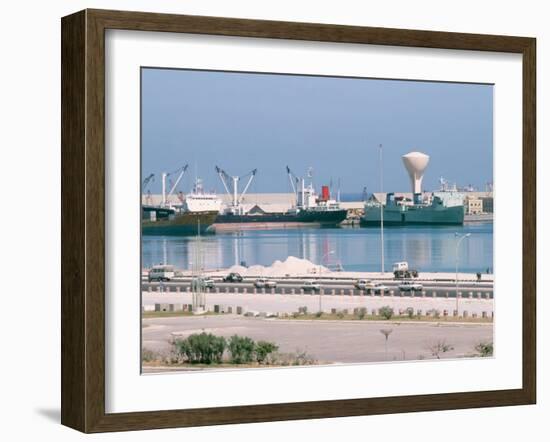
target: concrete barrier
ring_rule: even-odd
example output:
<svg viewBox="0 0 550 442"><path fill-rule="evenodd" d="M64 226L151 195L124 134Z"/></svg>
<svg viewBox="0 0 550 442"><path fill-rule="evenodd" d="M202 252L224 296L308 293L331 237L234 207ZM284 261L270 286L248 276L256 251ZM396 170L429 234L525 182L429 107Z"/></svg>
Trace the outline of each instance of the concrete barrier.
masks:
<svg viewBox="0 0 550 442"><path fill-rule="evenodd" d="M187 293L191 292L191 288L190 287L186 287L186 292L189 292Z"/></svg>
<svg viewBox="0 0 550 442"><path fill-rule="evenodd" d="M271 294L275 294L275 288L272 287L271 290Z"/></svg>
<svg viewBox="0 0 550 442"><path fill-rule="evenodd" d="M220 291L219 287L215 287L215 293L219 293Z"/></svg>
<svg viewBox="0 0 550 442"><path fill-rule="evenodd" d="M468 298L471 299L473 298L473 292L470 291L468 294Z"/></svg>
<svg viewBox="0 0 550 442"><path fill-rule="evenodd" d="M177 312L182 311L183 311L183 304L174 304L173 311Z"/></svg>
<svg viewBox="0 0 550 442"><path fill-rule="evenodd" d="M303 295L304 293L304 289L300 289L300 295Z"/></svg>
<svg viewBox="0 0 550 442"><path fill-rule="evenodd" d="M181 289L181 287L180 286L176 286L176 293L180 293Z"/></svg>
<svg viewBox="0 0 550 442"><path fill-rule="evenodd" d="M345 292L344 289L340 289L340 295L344 295Z"/></svg>
<svg viewBox="0 0 550 442"><path fill-rule="evenodd" d="M293 288L291 288L291 294L294 295L295 293L295 289Z"/></svg>
<svg viewBox="0 0 550 442"><path fill-rule="evenodd" d="M243 294L247 294L248 289L245 287L243 289Z"/></svg>
<svg viewBox="0 0 550 442"><path fill-rule="evenodd" d="M224 290L225 293L229 293L229 287L225 287Z"/></svg>
<svg viewBox="0 0 550 442"><path fill-rule="evenodd" d="M332 289L332 293L330 294L335 295L336 294L336 290L334 289Z"/></svg>
<svg viewBox="0 0 550 442"><path fill-rule="evenodd" d="M148 292L152 292L152 286L149 285L147 290Z"/></svg>
<svg viewBox="0 0 550 442"><path fill-rule="evenodd" d="M421 295L421 297L425 298L426 294L426 291L424 290L422 290Z"/></svg>

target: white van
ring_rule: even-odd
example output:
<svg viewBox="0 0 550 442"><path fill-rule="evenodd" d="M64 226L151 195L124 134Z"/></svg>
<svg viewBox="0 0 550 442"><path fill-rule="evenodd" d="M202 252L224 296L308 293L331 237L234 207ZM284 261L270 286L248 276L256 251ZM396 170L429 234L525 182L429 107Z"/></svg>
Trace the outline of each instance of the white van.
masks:
<svg viewBox="0 0 550 442"><path fill-rule="evenodd" d="M149 282L158 281L162 281L164 282L169 281L175 277L175 271L174 266L170 265L158 265L154 266L149 270L148 277Z"/></svg>

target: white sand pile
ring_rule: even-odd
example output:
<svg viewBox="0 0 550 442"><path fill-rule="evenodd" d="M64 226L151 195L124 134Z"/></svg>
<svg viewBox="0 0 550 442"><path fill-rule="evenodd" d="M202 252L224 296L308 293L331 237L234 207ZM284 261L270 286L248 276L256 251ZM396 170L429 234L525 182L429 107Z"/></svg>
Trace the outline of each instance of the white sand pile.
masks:
<svg viewBox="0 0 550 442"><path fill-rule="evenodd" d="M238 273L242 276L259 276L272 277L285 276L312 275L319 274L319 271L324 274L330 271L326 268L315 264L308 260L289 256L284 262L277 260L269 266L254 265L247 268L242 266L236 265L228 269L227 272L234 272Z"/></svg>

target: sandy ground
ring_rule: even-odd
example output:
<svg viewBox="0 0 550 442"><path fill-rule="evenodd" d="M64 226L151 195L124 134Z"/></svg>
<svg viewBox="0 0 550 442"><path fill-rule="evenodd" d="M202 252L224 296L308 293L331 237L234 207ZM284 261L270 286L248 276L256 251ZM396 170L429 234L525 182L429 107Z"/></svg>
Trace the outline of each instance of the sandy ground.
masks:
<svg viewBox="0 0 550 442"><path fill-rule="evenodd" d="M439 354L441 358L469 357L475 354L475 346L480 342L493 341L493 324L398 323L390 321L307 321L272 319L249 318L233 315L219 316L155 318L148 318L143 321L145 326L142 331L143 347L151 350L165 352L170 349L169 341L176 336L185 337L193 333L208 332L227 337L236 334L250 337L255 340L266 340L275 342L282 352L305 351L321 363L350 363L431 359L435 358L430 348L439 342L444 342L453 348L449 352ZM388 341L386 354L385 339L381 329L391 330Z"/></svg>

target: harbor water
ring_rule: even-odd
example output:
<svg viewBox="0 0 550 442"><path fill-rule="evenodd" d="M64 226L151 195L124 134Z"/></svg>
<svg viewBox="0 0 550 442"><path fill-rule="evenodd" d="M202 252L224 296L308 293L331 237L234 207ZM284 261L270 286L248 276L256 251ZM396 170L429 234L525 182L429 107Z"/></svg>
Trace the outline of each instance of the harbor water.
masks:
<svg viewBox="0 0 550 442"><path fill-rule="evenodd" d="M142 267L147 268L155 264L164 263L172 264L181 269L191 269L193 257L197 256L196 251L200 248L205 269L229 268L233 265L270 265L276 260L284 261L288 256L294 256L335 269L340 268L346 271L381 271L381 245L379 228L319 228L310 227L293 229L247 230L219 233L198 237L156 236L142 236ZM385 270L390 272L393 262L408 261L409 267L426 272L455 272L456 255L460 272L493 272L493 222L465 224L461 226L444 227L424 226L390 227L384 228L384 240ZM456 233L461 236L470 233L469 237L460 242L457 254L457 240Z"/></svg>

